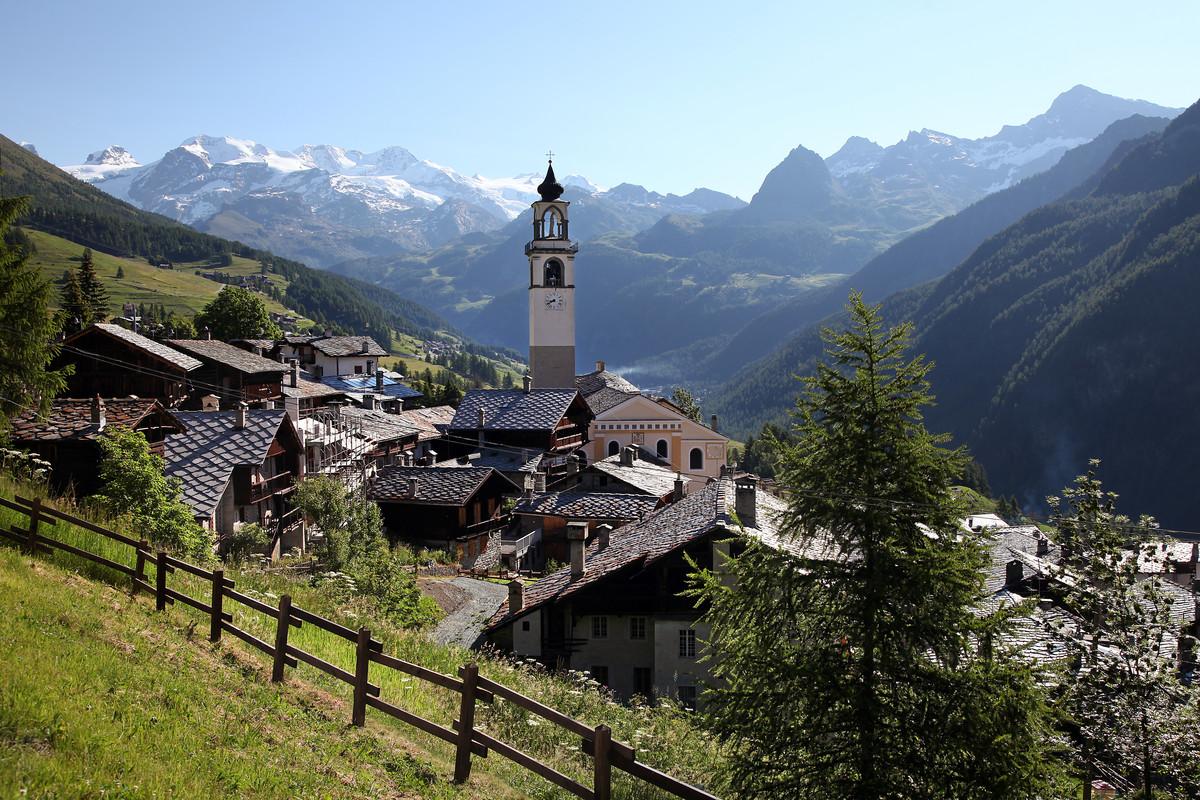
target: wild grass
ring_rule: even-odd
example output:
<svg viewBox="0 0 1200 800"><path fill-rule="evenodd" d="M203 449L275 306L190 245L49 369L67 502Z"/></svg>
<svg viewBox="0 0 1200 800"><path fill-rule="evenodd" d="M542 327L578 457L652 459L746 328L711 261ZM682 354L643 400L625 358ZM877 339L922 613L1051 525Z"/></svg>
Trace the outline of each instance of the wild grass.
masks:
<svg viewBox="0 0 1200 800"><path fill-rule="evenodd" d="M718 745L696 725L691 715L666 701L656 706L616 704L582 674L552 674L531 663L514 661L494 653L478 653L434 643L419 633L403 630L367 613L365 604L336 598L302 580L258 569L227 568L225 576L234 580L238 590L274 605L282 594L291 594L294 604L352 628L366 625L388 654L452 676L472 659L478 663L481 674L590 725L608 724L615 738L636 747L640 760L698 786L710 783L722 756ZM476 720L481 729L589 786L592 760L582 753L578 738L506 701L498 700L493 706L479 705ZM382 699L447 727L458 714L459 695L398 672L372 664L369 680L380 686ZM486 759L474 759L474 780L495 781L520 795L537 798L564 798L570 795L494 753ZM308 624L290 631L290 644L353 672L353 644ZM134 565L132 548L62 522L41 532L123 564ZM388 727L425 753L447 777L454 757L452 746L369 709L370 722ZM235 625L269 642L274 640L275 620L228 600L224 607L233 613ZM68 554L57 552L47 558L62 567L123 588L130 584L128 578ZM350 687L303 663L287 673L348 702ZM667 796L614 770L614 797L642 800ZM168 585L206 603L211 591L209 582L178 571L169 576ZM228 636L215 650L240 652L265 664L268 658ZM25 517L0 508L0 526L11 529L13 522L24 527ZM30 489L0 478L0 496L11 498L17 488L28 498ZM170 613L192 616L205 629L206 617L179 604ZM153 608L148 597L134 606ZM148 565L149 579L153 584L153 565Z"/></svg>

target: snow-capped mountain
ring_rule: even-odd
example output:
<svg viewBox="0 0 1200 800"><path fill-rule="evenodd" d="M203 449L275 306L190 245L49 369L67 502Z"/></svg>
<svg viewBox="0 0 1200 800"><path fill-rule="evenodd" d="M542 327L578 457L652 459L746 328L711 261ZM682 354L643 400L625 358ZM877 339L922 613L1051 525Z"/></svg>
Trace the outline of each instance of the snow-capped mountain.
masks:
<svg viewBox="0 0 1200 800"><path fill-rule="evenodd" d="M1183 110L1111 96L1080 84L1058 96L1046 112L1020 125L1006 125L995 135L974 140L928 129L910 132L906 138L886 148L859 136L850 137L841 149L825 160L831 175L852 196L886 205L895 201L910 202L914 192L925 194L931 210L939 212L945 203L956 210L991 192L998 191L1053 166L1066 151L1092 140L1113 122L1134 115L1173 118Z"/></svg>
<svg viewBox="0 0 1200 800"><path fill-rule="evenodd" d="M398 145L369 153L332 145L304 145L292 151L276 150L252 140L202 135L188 139L156 161L143 166L121 147L114 146L89 155L83 164L63 167L71 174L144 209L160 213L199 228L324 266L344 259L437 247L465 233L495 230L515 219L535 200L542 173L529 173L507 178L471 176L420 158ZM645 214L698 213L741 204L733 197L702 189L683 198L638 190L637 197L613 196L610 206L638 210L629 223L643 224ZM606 191L579 175L563 178L576 196L603 200Z"/></svg>

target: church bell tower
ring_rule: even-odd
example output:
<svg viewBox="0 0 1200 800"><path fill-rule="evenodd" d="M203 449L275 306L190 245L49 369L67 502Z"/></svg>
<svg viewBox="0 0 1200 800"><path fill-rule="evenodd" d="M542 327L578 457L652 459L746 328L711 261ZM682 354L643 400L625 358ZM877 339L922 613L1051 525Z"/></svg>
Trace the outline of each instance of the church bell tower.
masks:
<svg viewBox="0 0 1200 800"><path fill-rule="evenodd" d="M551 160L544 181L536 188L541 198L533 203L533 239L524 247L530 266L529 305L529 362L533 388L574 388L575 368L575 337L574 258L579 246L570 240L568 233L568 202L560 199L564 189L556 180Z"/></svg>

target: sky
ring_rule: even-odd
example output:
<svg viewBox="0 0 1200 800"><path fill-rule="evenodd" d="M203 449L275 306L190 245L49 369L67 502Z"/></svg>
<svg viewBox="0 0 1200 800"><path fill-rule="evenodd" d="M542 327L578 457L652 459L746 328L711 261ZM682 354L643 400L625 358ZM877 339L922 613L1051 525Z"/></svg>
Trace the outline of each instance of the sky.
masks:
<svg viewBox="0 0 1200 800"><path fill-rule="evenodd" d="M1079 83L1119 96L1185 107L1200 97L1200 2L1043 1L991 3L935 2L745 3L659 0L584 2L296 2L204 0L198 3L42 0L0 5L7 79L0 87L0 134L31 143L51 162L70 165L108 144L123 145L145 164L195 134L229 135L288 150L303 144L335 144L367 152L395 144L460 172L495 177L540 171L551 148L559 175L580 174L606 187L626 181L679 194L703 186L750 198L767 172L798 144L829 156L852 134L890 145L914 129L929 128L972 138L993 134L1004 124L1019 124L1045 110L1056 95Z"/></svg>

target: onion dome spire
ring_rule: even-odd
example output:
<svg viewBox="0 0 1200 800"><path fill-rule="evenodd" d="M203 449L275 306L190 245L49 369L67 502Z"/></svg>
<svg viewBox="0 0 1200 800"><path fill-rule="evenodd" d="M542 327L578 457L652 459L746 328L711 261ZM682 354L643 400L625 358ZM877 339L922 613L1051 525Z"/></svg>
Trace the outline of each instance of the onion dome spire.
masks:
<svg viewBox="0 0 1200 800"><path fill-rule="evenodd" d="M552 160L550 160L545 178L537 188L542 201L552 201L556 200L563 194L564 190L563 186L557 182L553 168Z"/></svg>

